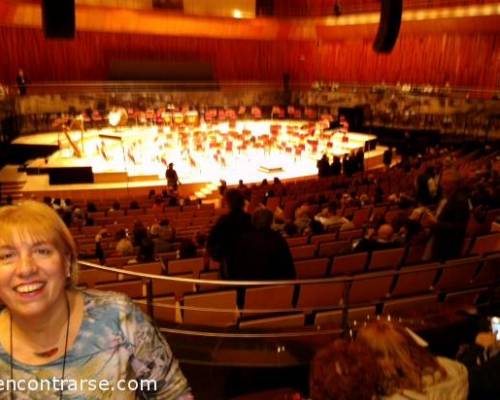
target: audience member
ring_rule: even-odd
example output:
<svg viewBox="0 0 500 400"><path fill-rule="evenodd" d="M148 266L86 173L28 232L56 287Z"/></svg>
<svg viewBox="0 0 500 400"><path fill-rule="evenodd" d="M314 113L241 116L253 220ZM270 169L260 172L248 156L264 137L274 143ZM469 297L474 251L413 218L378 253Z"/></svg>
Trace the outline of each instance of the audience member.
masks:
<svg viewBox="0 0 500 400"><path fill-rule="evenodd" d="M135 254L134 246L131 241L127 236L127 232L123 229L121 229L116 233L115 238L117 241L116 248L115 246L116 253L120 256L130 256Z"/></svg>
<svg viewBox="0 0 500 400"><path fill-rule="evenodd" d="M400 243L394 233L392 226L388 224L382 224L378 229L375 237L373 237L375 232L373 229L370 229L366 236L355 246L354 251L357 252L371 251L382 250L393 248L400 246Z"/></svg>
<svg viewBox="0 0 500 400"><path fill-rule="evenodd" d="M337 204L335 201L331 201L323 210L314 217L314 219L322 224L325 230L333 230L341 227L345 224L349 223L349 220L341 216L337 215Z"/></svg>
<svg viewBox="0 0 500 400"><path fill-rule="evenodd" d="M378 320L369 323L358 331L356 340L371 349L378 367L382 373L381 380L379 386L385 398L393 400L408 398L451 400L467 399L468 387L467 371L463 365L455 361L441 357L435 357L428 350L417 343L414 334L410 334L408 330L398 324L382 320Z"/></svg>
<svg viewBox="0 0 500 400"><path fill-rule="evenodd" d="M253 229L242 234L236 244L235 255L235 263L227 270L227 278L234 280L261 280L284 279L295 279L295 271L292 257L286 240L277 232L271 229L273 218L273 214L270 210L264 209L260 209L255 211L252 217L252 221Z"/></svg>
<svg viewBox="0 0 500 400"><path fill-rule="evenodd" d="M423 217L422 224L431 228L433 235L431 239L430 245L432 249L432 258L441 261L453 258L459 257L465 237L467 225L469 218L469 204L466 192L460 185L460 176L456 170L445 170L442 175L440 180L443 196L439 204L435 215L428 213Z"/></svg>
<svg viewBox="0 0 500 400"><path fill-rule="evenodd" d="M382 371L376 363L375 358L370 349L358 342L337 339L316 354L311 364L309 383L311 400L372 400L377 398Z"/></svg>
<svg viewBox="0 0 500 400"><path fill-rule="evenodd" d="M139 219L134 222L132 234L133 240L133 246L138 247L141 243L144 238L148 237L148 233L147 229Z"/></svg>
<svg viewBox="0 0 500 400"><path fill-rule="evenodd" d="M221 277L227 278L229 270L236 268L234 261L235 255L235 248L242 234L252 229L251 216L244 211L244 198L241 192L235 189L229 189L226 193L225 198L229 209L229 213L220 217L212 228L208 236L207 243L207 251L210 257L215 260L221 262Z"/></svg>

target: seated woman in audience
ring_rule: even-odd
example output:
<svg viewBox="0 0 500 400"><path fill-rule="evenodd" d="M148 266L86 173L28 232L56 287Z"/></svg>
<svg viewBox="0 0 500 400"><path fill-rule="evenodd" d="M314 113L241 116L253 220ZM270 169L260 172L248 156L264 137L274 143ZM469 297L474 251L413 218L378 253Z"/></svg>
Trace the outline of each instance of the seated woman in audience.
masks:
<svg viewBox="0 0 500 400"><path fill-rule="evenodd" d="M115 249L118 256L128 256L133 255L135 254L135 250L133 244L129 238L128 239L127 234L124 229L120 229L116 234L116 240L118 241Z"/></svg>
<svg viewBox="0 0 500 400"><path fill-rule="evenodd" d="M68 230L55 212L42 203L27 201L0 210L0 298L5 306L0 312L0 380L31 381L51 380L52 385L39 385L36 392L25 390L21 387L9 389L11 398L111 398L115 399L158 398L185 400L192 398L187 382L162 335L125 295L92 290L82 291L73 288L77 278L77 264L75 244ZM139 388L136 392L127 382L136 380ZM140 383L150 379L149 389ZM104 386L99 384L104 381L108 383Z"/></svg>
<svg viewBox="0 0 500 400"><path fill-rule="evenodd" d="M349 223L349 220L341 216L337 215L337 204L334 200L327 205L329 206L325 208L314 217L315 220L320 222L323 226L325 230L333 230L341 227L345 224Z"/></svg>
<svg viewBox="0 0 500 400"><path fill-rule="evenodd" d="M455 361L441 357L436 357L425 348L418 344L415 338L402 326L386 321L380 320L369 323L358 331L356 340L370 349L374 354L377 365L383 374L379 385L383 395L392 400L407 399L415 399L458 400L467 398L468 388L467 370L463 365Z"/></svg>
<svg viewBox="0 0 500 400"><path fill-rule="evenodd" d="M309 385L311 400L372 400L376 398L380 376L380 369L376 364L375 360L369 349L359 343L338 339L321 350L316 354L311 364Z"/></svg>

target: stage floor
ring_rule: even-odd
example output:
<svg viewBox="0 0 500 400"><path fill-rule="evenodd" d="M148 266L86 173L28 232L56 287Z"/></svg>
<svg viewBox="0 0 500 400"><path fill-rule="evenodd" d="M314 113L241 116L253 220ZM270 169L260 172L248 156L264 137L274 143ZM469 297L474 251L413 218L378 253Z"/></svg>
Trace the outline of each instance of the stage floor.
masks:
<svg viewBox="0 0 500 400"><path fill-rule="evenodd" d="M271 180L275 177L286 180L317 175L317 160L325 153L331 158L335 155L340 156L365 145L368 141L376 140L376 136L358 133L348 133L348 143L342 141L342 134L312 128L308 121L238 121L235 127L229 127L228 122L211 126L187 127L159 130L157 126L95 129L82 132L74 131L69 133L74 147L61 131L19 137L13 143L18 144L59 145L60 149L46 159L41 158L29 161L27 168L40 169L85 166L92 167L96 183L87 185L78 184L78 188L99 189L105 188L165 186L165 164L173 162L182 184L217 183L222 179L229 185L237 184L240 178L246 183L260 182L264 179ZM74 185L49 185L47 174L29 175L23 191L30 192L53 190L61 190L67 186L75 190ZM372 168L382 163L382 155L386 148L378 145L375 149L365 153L365 168ZM270 137L271 125L275 131L273 145L262 145ZM75 145L81 153L81 157L75 156Z"/></svg>

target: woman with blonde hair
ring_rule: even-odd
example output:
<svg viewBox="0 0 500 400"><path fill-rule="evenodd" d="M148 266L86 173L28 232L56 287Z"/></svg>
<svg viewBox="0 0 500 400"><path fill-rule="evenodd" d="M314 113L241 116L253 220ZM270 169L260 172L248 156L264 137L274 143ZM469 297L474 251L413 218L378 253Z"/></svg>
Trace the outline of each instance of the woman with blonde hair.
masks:
<svg viewBox="0 0 500 400"><path fill-rule="evenodd" d="M77 290L75 286L78 272L75 243L68 229L54 210L42 203L28 201L0 208L0 298L5 306L0 312L0 382L11 382L10 386L4 384L1 390L12 398L41 398L45 399L82 398L132 399L139 396L143 398L192 399L187 382L163 337L133 303L125 295L91 290Z"/></svg>
<svg viewBox="0 0 500 400"><path fill-rule="evenodd" d="M415 335L405 328L398 324L383 320L379 320L369 323L358 331L356 341L368 347L373 354L382 373L380 384L383 395L392 400L407 399L415 399L458 400L467 398L468 390L467 370L463 365L455 361L441 357L436 357L425 348L417 343Z"/></svg>

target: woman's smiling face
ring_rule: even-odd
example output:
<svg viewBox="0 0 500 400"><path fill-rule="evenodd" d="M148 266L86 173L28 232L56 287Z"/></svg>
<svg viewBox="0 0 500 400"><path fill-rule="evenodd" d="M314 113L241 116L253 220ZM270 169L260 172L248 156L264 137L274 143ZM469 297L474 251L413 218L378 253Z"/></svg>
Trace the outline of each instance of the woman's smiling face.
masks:
<svg viewBox="0 0 500 400"><path fill-rule="evenodd" d="M46 240L25 235L14 234L7 242L0 239L0 298L13 315L23 318L39 317L50 313L52 308L60 301L64 301L64 294L66 283L66 278L69 271L69 263L54 244Z"/></svg>

